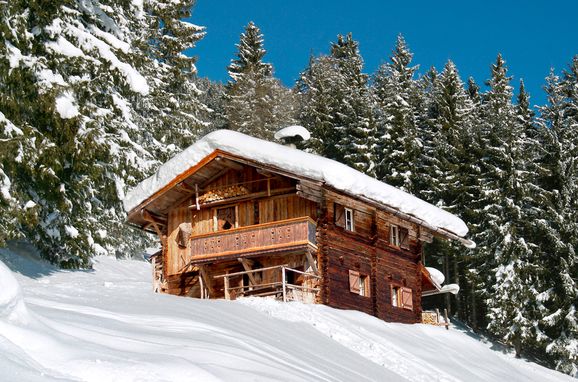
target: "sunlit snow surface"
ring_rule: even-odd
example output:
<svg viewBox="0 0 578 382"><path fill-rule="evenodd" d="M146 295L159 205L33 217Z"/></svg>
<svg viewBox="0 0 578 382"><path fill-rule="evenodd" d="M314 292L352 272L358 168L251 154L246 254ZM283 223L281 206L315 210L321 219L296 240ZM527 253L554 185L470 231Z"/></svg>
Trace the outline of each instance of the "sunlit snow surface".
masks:
<svg viewBox="0 0 578 382"><path fill-rule="evenodd" d="M455 328L448 331L434 326L391 324L356 311L343 311L317 305L285 304L263 299L248 299L236 301L210 301L155 294L151 293L150 264L138 261L119 261L101 256L94 261L94 271L59 271L28 256L29 249L20 246L15 249L20 255L0 249L0 273L0 381L331 381L573 381L569 377L492 349L493 344L481 342L476 336Z"/></svg>
<svg viewBox="0 0 578 382"><path fill-rule="evenodd" d="M437 228L445 229L462 237L467 234L468 228L460 218L396 188L377 180L338 162L302 151L228 130L218 130L207 135L161 166L154 175L146 179L127 193L124 203L125 210L129 211L167 185L176 177L197 164L205 157L217 149L291 172L307 178L323 182L339 190L355 195L360 195L389 206L416 217Z"/></svg>

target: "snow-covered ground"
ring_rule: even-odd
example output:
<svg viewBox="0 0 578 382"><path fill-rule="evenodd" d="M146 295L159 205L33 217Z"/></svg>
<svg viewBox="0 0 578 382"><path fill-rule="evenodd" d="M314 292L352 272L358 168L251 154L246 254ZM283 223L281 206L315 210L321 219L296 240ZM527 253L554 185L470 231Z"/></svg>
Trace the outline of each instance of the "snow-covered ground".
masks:
<svg viewBox="0 0 578 382"><path fill-rule="evenodd" d="M236 301L209 301L155 294L151 292L150 265L143 261L96 258L93 271L61 271L37 260L26 246L18 245L12 251L0 250L0 381L354 381L576 381L569 377L507 354L493 344L482 341L473 334L454 328L450 330L423 325L408 325L387 323L359 312L335 310L324 306L283 303L262 299L248 299Z"/></svg>

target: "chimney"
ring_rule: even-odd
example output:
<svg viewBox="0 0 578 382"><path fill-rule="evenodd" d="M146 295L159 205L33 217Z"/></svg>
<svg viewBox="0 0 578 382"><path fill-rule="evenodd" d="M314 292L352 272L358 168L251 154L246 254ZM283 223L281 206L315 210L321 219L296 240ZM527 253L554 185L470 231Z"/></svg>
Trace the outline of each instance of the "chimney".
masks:
<svg viewBox="0 0 578 382"><path fill-rule="evenodd" d="M283 144L292 148L297 148L297 145L302 143L310 139L310 134L308 130L302 126L294 125L283 128L276 132L274 136L275 139L282 142Z"/></svg>

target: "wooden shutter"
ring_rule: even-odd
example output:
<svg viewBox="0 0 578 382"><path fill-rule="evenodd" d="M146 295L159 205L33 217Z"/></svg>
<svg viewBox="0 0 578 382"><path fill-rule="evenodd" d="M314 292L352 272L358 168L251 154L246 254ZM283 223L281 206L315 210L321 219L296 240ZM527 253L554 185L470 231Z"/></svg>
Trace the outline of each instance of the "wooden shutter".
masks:
<svg viewBox="0 0 578 382"><path fill-rule="evenodd" d="M399 235L400 247L405 249L409 249L409 233L408 229L404 228L399 228Z"/></svg>
<svg viewBox="0 0 578 382"><path fill-rule="evenodd" d="M345 207L337 203L334 203L334 210L335 224L340 227L345 227Z"/></svg>
<svg viewBox="0 0 578 382"><path fill-rule="evenodd" d="M353 293L359 294L360 292L360 287L359 289L360 281L360 276L359 272L355 271L349 270L349 283L350 291Z"/></svg>
<svg viewBox="0 0 578 382"><path fill-rule="evenodd" d="M413 297L412 288L402 287L401 290L401 305L404 309L413 310Z"/></svg>

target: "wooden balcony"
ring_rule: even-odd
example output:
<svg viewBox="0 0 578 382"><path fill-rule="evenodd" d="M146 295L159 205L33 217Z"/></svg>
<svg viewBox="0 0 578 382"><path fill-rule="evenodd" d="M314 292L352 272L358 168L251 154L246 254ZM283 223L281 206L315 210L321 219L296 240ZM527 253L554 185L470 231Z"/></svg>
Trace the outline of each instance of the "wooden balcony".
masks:
<svg viewBox="0 0 578 382"><path fill-rule="evenodd" d="M298 218L238 228L193 236L191 238L191 262L204 262L233 257L247 256L280 252L316 250L316 224L311 218L307 217Z"/></svg>

